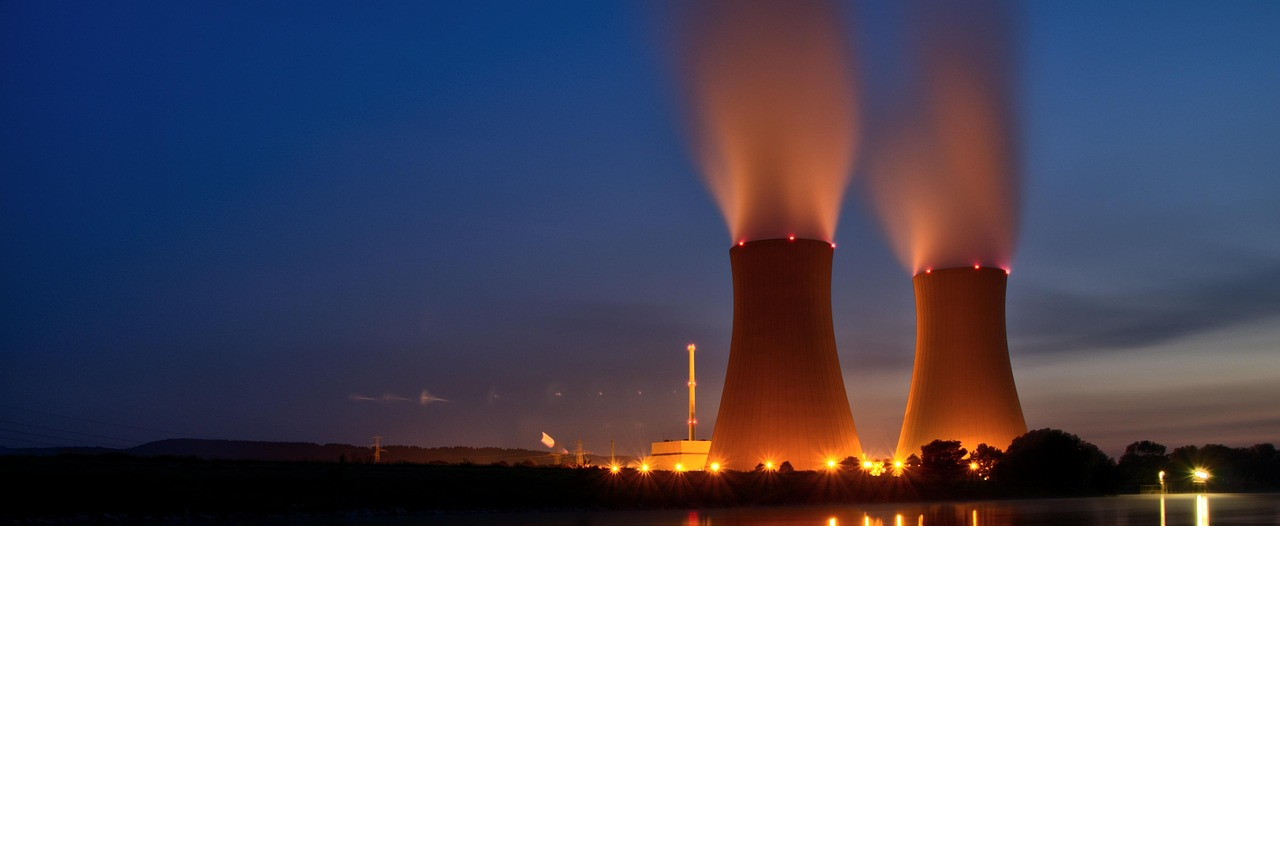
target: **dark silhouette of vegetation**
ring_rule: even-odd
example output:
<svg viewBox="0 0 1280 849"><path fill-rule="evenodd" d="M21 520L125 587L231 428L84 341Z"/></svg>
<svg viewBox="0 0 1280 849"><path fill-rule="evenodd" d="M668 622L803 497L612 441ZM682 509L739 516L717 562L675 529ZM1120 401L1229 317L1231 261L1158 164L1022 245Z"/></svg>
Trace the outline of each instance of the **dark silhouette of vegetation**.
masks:
<svg viewBox="0 0 1280 849"><path fill-rule="evenodd" d="M956 440L937 440L921 447L921 455L908 457L903 472L925 485L924 494L936 491L938 485L945 485L954 496L1024 497L1064 495L1099 495L1159 490L1163 471L1165 491L1172 493L1192 491L1194 470L1202 469L1210 474L1207 485L1210 490L1246 492L1280 490L1280 453L1273 444L1260 444L1247 448L1232 448L1218 444L1180 447L1169 453L1161 443L1145 440L1130 443L1117 463L1079 436L1052 429L1041 429L1018 437L1006 452L982 443L964 459L964 448ZM976 488L965 485L965 480L980 482Z"/></svg>
<svg viewBox="0 0 1280 849"><path fill-rule="evenodd" d="M985 481L989 480L995 468L1003 458L1004 454L1002 450L980 443L970 456L971 464L975 466L972 470L975 476Z"/></svg>
<svg viewBox="0 0 1280 849"><path fill-rule="evenodd" d="M1218 444L1182 446L1167 454L1164 445L1145 440L1132 443L1127 447L1118 464L1123 491L1134 492L1160 487L1160 473L1164 472L1164 485L1167 492L1184 492L1193 489L1193 475L1196 469L1205 470L1210 476L1206 486L1222 491L1260 491L1280 489L1280 456L1273 444L1259 444L1246 448L1231 448Z"/></svg>
<svg viewBox="0 0 1280 849"><path fill-rule="evenodd" d="M1122 489L1137 491L1141 487L1158 487L1161 483L1161 472L1168 472L1169 462L1164 445L1146 440L1128 444L1118 463L1118 472Z"/></svg>
<svg viewBox="0 0 1280 849"><path fill-rule="evenodd" d="M922 446L919 460L920 472L933 481L944 482L953 482L961 479L967 471L967 464L964 457L969 453L958 440L936 440Z"/></svg>
<svg viewBox="0 0 1280 849"><path fill-rule="evenodd" d="M59 456L0 456L0 475L12 495L0 514L0 523L233 523L450 522L451 517L496 511L682 509L787 505L909 502L1111 494L1164 470L1170 492L1190 492L1195 468L1207 470L1209 491L1280 491L1280 456L1272 443L1236 449L1216 444L1180 447L1167 454L1158 442L1131 443L1118 465L1095 446L1070 433L1046 429L1024 434L1003 451L979 444L966 463L964 446L951 439L923 445L899 470L888 460L842 462L832 469L796 471L786 462L769 474L733 471L683 473L627 469L612 475L607 468L559 468L525 458L475 463L476 449L457 452L472 462L375 463L340 461L341 451L329 462L214 460L172 456L140 457L121 452L72 452Z"/></svg>
<svg viewBox="0 0 1280 849"><path fill-rule="evenodd" d="M1055 429L1042 429L1029 432L1013 440L1000 462L994 467L992 478L1001 488L1018 495L1103 495L1118 492L1119 478L1115 462L1096 446L1074 435Z"/></svg>

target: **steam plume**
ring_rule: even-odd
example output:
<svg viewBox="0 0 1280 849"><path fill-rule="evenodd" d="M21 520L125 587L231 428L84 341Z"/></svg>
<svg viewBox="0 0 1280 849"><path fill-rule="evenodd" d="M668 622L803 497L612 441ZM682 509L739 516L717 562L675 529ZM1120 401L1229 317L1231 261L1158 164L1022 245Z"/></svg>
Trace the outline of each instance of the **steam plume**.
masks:
<svg viewBox="0 0 1280 849"><path fill-rule="evenodd" d="M873 205L901 262L915 274L932 267L960 267L974 264L1008 268L1019 228L1020 163L1015 103L1015 20L1012 0L968 0L958 3L935 0L912 0L907 10L910 39L904 58L908 63L903 88L878 114L866 144L867 185Z"/></svg>
<svg viewBox="0 0 1280 849"><path fill-rule="evenodd" d="M843 194L852 174L857 132L856 92L845 22L833 0L688 0L669 4L676 37L676 60L685 97L686 118L696 159L736 241L794 236L832 241Z"/></svg>

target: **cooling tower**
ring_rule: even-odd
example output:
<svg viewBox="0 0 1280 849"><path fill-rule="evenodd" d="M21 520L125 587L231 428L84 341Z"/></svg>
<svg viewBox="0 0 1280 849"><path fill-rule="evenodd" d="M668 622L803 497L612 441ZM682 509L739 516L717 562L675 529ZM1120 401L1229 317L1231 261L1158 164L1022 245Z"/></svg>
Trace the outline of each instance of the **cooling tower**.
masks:
<svg viewBox="0 0 1280 849"><path fill-rule="evenodd" d="M748 470L771 460L776 466L788 460L796 470L825 468L828 460L862 455L837 355L831 311L831 280L833 244L809 239L768 239L741 243L730 249L734 299L732 339L726 376L708 458L726 468Z"/></svg>
<svg viewBox="0 0 1280 849"><path fill-rule="evenodd" d="M1027 431L1012 373L1006 334L1005 301L1008 273L1001 268L964 268L933 269L913 277L916 307L916 348L910 392L896 456L900 459L920 452L921 446L938 439L957 440L970 451L983 443L1003 450L1016 438Z"/></svg>

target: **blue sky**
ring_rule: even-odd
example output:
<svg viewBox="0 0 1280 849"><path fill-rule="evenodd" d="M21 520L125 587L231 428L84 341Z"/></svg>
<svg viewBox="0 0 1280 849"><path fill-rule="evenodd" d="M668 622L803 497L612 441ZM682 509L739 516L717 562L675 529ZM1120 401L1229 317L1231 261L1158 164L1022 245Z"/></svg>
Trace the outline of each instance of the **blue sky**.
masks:
<svg viewBox="0 0 1280 849"><path fill-rule="evenodd" d="M685 344L699 344L699 418L709 436L727 358L732 305L725 226L685 147L672 80L662 60L655 16L641 3L372 4L114 4L9 2L0 7L0 267L6 302L0 339L0 445L131 444L166 435L285 440L536 447L541 432L597 450L641 451L651 440L681 435L685 416ZM1280 11L1273 3L1028 3L1021 20L1022 221L1007 304L1012 363L1029 427L1062 427L1117 455L1129 441L1148 437L1168 444L1280 442L1280 64L1273 56ZM839 223L833 287L836 333L855 420L867 451L888 454L895 443L910 380L914 317L909 275L890 250L855 175ZM853 15L867 95L884 90L897 43L890 3L876 0Z"/></svg>

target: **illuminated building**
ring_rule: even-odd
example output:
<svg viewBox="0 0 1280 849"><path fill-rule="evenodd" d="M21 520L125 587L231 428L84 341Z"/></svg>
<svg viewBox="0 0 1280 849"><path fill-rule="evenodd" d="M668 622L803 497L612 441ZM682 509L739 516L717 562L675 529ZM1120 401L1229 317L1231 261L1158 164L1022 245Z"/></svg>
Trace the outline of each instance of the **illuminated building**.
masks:
<svg viewBox="0 0 1280 849"><path fill-rule="evenodd" d="M834 246L826 241L791 238L742 241L730 249L734 302L731 350L711 445L710 458L728 469L749 470L770 461L777 467L788 460L795 469L825 469L829 458L859 457L862 452L847 398L834 337L831 306L831 275Z"/></svg>
<svg viewBox="0 0 1280 849"><path fill-rule="evenodd" d="M973 267L924 270L913 278L916 308L916 345L913 372L905 416L897 450L898 459L920 453L921 446L936 440L957 440L970 452L982 443L1002 450L1027 430L1014 381L1007 344L1005 302L1008 273L1003 268Z"/></svg>
<svg viewBox="0 0 1280 849"><path fill-rule="evenodd" d="M711 442L704 440L666 440L651 443L651 454L648 459L650 468L656 470L699 471L704 470Z"/></svg>

